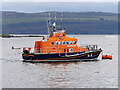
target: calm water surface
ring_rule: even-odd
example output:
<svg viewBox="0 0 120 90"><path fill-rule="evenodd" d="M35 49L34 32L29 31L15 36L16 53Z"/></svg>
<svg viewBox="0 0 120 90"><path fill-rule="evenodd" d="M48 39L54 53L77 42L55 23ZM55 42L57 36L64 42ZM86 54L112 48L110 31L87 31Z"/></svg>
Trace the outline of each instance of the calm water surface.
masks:
<svg viewBox="0 0 120 90"><path fill-rule="evenodd" d="M102 60L101 58L101 54L98 61L80 62L74 62L54 63L34 63L36 64L22 62L21 50L16 49L12 50L11 48L12 46L17 47L33 47L36 40L40 40L42 39L38 37L30 38L4 38L2 40L2 49L3 47L2 56L0 63L2 60L2 72L3 70L2 77L2 87L5 88L117 88L118 86L118 36L116 35L69 35L70 36L78 38L78 45L83 44L96 44L100 46L103 50L104 55L105 54L112 54L114 59L110 60Z"/></svg>
<svg viewBox="0 0 120 90"><path fill-rule="evenodd" d="M0 36L0 89L2 89L2 38Z"/></svg>

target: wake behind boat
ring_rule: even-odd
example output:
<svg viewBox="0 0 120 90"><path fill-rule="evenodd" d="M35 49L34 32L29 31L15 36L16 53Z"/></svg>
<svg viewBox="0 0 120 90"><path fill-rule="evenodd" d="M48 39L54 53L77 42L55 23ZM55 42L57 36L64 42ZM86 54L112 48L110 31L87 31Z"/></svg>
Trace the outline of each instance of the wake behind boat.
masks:
<svg viewBox="0 0 120 90"><path fill-rule="evenodd" d="M48 23L48 35L44 37L43 38L41 41L36 41L34 47L34 48L29 47L25 47L23 48L23 52L22 56L24 60L24 61L29 62L37 62L54 61L72 61L89 60L94 59L98 58L98 57L102 51L97 45L87 45L78 47L77 43L78 41L78 39L76 38L66 37L65 33L65 29L61 29L61 27L57 29L56 30L57 26L56 28L56 23L55 21L52 25L49 18ZM49 32L49 31L51 31L50 35Z"/></svg>

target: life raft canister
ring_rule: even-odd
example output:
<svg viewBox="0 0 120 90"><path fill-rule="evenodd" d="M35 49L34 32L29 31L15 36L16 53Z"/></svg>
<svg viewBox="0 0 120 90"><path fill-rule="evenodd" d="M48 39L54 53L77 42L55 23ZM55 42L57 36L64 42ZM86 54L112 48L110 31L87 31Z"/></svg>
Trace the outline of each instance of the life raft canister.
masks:
<svg viewBox="0 0 120 90"><path fill-rule="evenodd" d="M102 59L112 59L112 55L102 55Z"/></svg>
<svg viewBox="0 0 120 90"><path fill-rule="evenodd" d="M31 47L27 48L25 47L24 46L23 51L27 50L29 53L31 49Z"/></svg>
<svg viewBox="0 0 120 90"><path fill-rule="evenodd" d="M29 53L31 49L31 48L30 46L28 49Z"/></svg>

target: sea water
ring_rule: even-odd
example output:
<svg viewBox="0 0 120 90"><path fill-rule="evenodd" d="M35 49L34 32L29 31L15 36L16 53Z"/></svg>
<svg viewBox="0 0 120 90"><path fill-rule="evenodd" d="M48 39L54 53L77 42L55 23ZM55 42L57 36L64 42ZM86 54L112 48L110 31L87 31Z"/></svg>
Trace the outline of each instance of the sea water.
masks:
<svg viewBox="0 0 120 90"><path fill-rule="evenodd" d="M99 56L98 61L75 62L67 62L47 63L30 63L22 62L22 54L20 49L12 49L13 46L22 48L23 47L34 47L35 40L36 41L43 39L39 37L32 37L12 38L3 38L2 41L2 57L0 61L1 62L2 60L2 87L5 88L117 88L118 86L118 36L116 35L68 35L66 36L78 38L78 45L85 44L95 44L99 46L103 51L103 54L109 54L113 56L113 60L103 60L101 59L101 55Z"/></svg>
<svg viewBox="0 0 120 90"><path fill-rule="evenodd" d="M2 38L0 36L0 89L2 89Z"/></svg>

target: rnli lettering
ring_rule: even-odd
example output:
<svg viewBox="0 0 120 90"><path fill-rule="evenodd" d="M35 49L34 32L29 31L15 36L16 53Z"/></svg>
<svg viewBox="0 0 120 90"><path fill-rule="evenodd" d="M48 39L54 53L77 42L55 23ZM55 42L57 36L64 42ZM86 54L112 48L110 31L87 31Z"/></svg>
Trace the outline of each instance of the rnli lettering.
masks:
<svg viewBox="0 0 120 90"><path fill-rule="evenodd" d="M67 45L67 47L72 47L77 45Z"/></svg>

